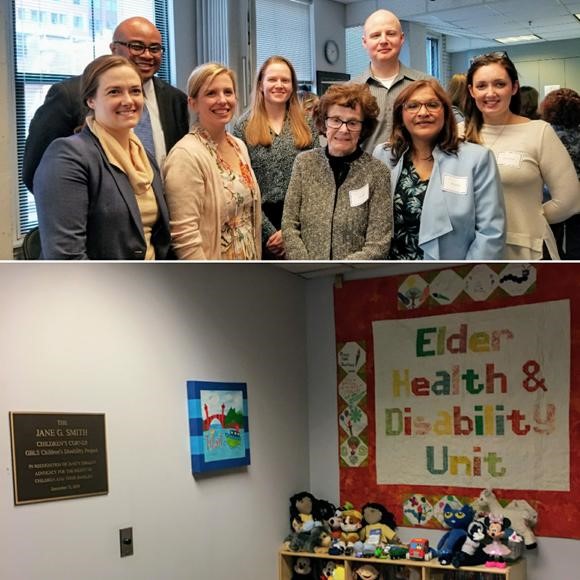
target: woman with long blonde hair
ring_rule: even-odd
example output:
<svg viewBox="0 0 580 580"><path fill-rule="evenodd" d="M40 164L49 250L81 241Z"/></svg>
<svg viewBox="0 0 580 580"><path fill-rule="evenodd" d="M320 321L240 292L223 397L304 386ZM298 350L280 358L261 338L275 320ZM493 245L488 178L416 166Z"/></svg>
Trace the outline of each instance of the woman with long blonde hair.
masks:
<svg viewBox="0 0 580 580"><path fill-rule="evenodd" d="M284 201L290 178L295 157L299 152L317 146L318 138L310 120L306 118L298 98L298 81L294 68L289 60L281 56L272 56L266 60L260 68L256 77L251 106L239 119L235 125L233 134L243 140L247 145L253 169L260 187L262 198L262 234L263 256L268 259L285 259L285 249L281 231L281 221Z"/></svg>

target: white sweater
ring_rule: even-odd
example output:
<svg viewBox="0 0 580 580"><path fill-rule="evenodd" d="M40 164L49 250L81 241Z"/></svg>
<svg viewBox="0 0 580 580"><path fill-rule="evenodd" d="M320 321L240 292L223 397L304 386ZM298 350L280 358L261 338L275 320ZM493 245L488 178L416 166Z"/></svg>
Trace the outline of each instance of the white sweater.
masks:
<svg viewBox="0 0 580 580"><path fill-rule="evenodd" d="M551 126L543 121L538 120L520 124L502 125L483 125L480 135L483 143L494 152L500 172L506 207L507 228L505 260L537 260L542 258L542 247L545 240L553 260L558 257L555 241L548 223L557 223L580 211L580 185L570 156ZM544 182L548 186L552 200L542 204Z"/></svg>

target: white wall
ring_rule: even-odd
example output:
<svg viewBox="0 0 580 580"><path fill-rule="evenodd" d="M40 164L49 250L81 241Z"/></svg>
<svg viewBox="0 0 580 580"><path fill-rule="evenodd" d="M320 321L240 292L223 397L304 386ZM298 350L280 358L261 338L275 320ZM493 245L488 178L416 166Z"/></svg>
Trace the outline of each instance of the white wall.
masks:
<svg viewBox="0 0 580 580"><path fill-rule="evenodd" d="M314 26L315 46L316 48L314 56L315 60L315 70L334 72L346 72L346 52L345 29L345 5L331 0L315 0L314 5ZM327 40L334 40L337 44L339 48L339 60L333 65L328 63L324 57L324 46Z"/></svg>
<svg viewBox="0 0 580 580"><path fill-rule="evenodd" d="M273 580L276 576L276 552L288 529L288 498L297 491L309 488L304 281L280 270L262 265L35 264L22 263L0 264L0 416L5 420L0 445L0 579L7 580L180 580L204 579ZM14 507L8 423L8 411L101 412L106 414L109 478L109 495ZM250 468L197 479L191 475L187 409L186 379L247 381L251 451ZM134 527L135 556L119 558L118 528Z"/></svg>
<svg viewBox="0 0 580 580"><path fill-rule="evenodd" d="M338 502L339 498L339 480L337 444L338 439L336 379L336 359L334 335L333 278L323 278L309 281L307 290L308 304L307 326L309 403L310 459L311 488L314 494ZM528 580L546 580L550 578L568 580L577 577L573 570L580 566L580 541L567 539L539 538L539 546L537 550L526 552ZM427 538L436 545L443 532L434 530L420 529L420 535ZM372 276L400 273L402 266L391 265L372 272ZM400 528L398 531L403 542L417 536L417 528ZM368 272L362 271L346 277L350 279L371 277ZM426 269L424 265L415 269Z"/></svg>

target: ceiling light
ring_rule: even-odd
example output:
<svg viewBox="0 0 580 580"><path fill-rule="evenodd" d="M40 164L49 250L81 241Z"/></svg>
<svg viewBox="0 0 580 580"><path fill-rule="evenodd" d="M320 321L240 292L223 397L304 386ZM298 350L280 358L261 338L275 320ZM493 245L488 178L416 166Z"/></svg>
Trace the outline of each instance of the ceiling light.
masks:
<svg viewBox="0 0 580 580"><path fill-rule="evenodd" d="M504 44L521 42L528 41L542 40L542 38L535 34L530 34L526 35L498 38L493 39L497 42Z"/></svg>
<svg viewBox="0 0 580 580"><path fill-rule="evenodd" d="M576 19L580 20L580 13L576 13L573 15L577 18Z"/></svg>

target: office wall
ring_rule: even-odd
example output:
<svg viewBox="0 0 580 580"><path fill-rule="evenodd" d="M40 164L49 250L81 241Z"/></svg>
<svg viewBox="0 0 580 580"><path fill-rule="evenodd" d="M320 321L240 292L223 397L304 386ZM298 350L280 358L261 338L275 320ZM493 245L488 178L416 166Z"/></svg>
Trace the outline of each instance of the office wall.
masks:
<svg viewBox="0 0 580 580"><path fill-rule="evenodd" d="M314 494L335 501L339 500L337 403L336 384L336 359L334 335L333 278L323 278L318 280L309 281L307 291L307 323L309 406L310 462L311 488ZM544 580L551 578L572 579L571 571L580 567L580 541L567 539L539 538L539 546L537 550L526 552L528 580ZM348 279L400 273L400 269L386 267L382 269L348 275ZM428 538L435 546L443 532L421 528L419 536ZM418 535L417 528L399 528L399 534L404 542ZM417 270L427 268L423 266Z"/></svg>
<svg viewBox="0 0 580 580"><path fill-rule="evenodd" d="M315 56L315 70L335 72L346 72L346 66L345 17L345 5L331 0L315 0L314 7L314 14ZM327 40L334 40L337 44L339 48L339 60L333 65L328 63L324 57L324 46Z"/></svg>
<svg viewBox="0 0 580 580"><path fill-rule="evenodd" d="M199 580L204 579L273 580L276 576L276 552L288 529L288 497L300 489L309 489L304 280L267 265L38 264L22 263L0 264L0 375L0 415L3 425L0 447L0 574L1 580ZM106 414L109 478L109 495L21 506L13 506L8 411L101 412ZM198 379L247 382L252 463L248 468L196 479L191 474L185 380ZM135 556L119 558L118 528L134 526Z"/></svg>
<svg viewBox="0 0 580 580"><path fill-rule="evenodd" d="M451 65L453 73L466 71L469 67L469 60L477 55L498 50L506 50L516 65L520 79L522 85L530 85L539 90L541 98L545 97L543 88L547 85L558 85L580 91L580 39L573 39L565 41L559 41L501 47L493 47L454 53L451 58Z"/></svg>

